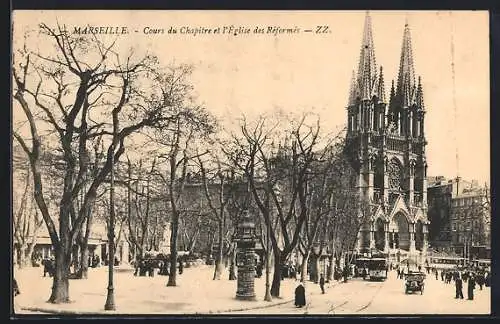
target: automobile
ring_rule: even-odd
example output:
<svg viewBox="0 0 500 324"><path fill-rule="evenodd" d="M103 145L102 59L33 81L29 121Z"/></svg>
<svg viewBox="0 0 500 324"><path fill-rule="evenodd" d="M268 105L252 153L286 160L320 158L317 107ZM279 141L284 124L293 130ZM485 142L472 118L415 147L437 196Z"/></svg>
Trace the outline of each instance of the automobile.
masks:
<svg viewBox="0 0 500 324"><path fill-rule="evenodd" d="M426 276L425 273L421 272L411 272L406 275L405 289L405 294L407 294L419 291L421 295L423 294L425 285L424 281Z"/></svg>

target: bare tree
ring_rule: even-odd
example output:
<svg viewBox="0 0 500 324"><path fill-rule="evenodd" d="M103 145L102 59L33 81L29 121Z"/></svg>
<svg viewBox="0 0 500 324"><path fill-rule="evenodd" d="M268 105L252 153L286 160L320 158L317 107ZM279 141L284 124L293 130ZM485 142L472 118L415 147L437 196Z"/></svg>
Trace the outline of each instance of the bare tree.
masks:
<svg viewBox="0 0 500 324"><path fill-rule="evenodd" d="M139 259L143 258L145 251L150 250L156 245L158 220L155 224L156 217L159 217L158 212L153 218L152 205L153 205L152 198L159 202L159 193L152 194L154 184L151 184L153 175L156 172L155 167L156 162L154 158L150 166L147 170L143 163L143 159L139 159L138 165L135 168L135 179L133 172L134 167L129 157L127 157L127 214L126 221L128 232L128 239L136 252L135 257Z"/></svg>
<svg viewBox="0 0 500 324"><path fill-rule="evenodd" d="M306 215L307 219L303 229L303 234L300 238L298 248L302 255L301 274L301 280L304 281L307 270L308 261L311 256L311 274L312 279L317 283L319 271L319 261L321 256L325 250L328 240L328 229L332 218L328 217L332 212L334 205L334 192L339 189L340 183L339 179L342 175L338 174L339 158L341 159L342 145L338 143L340 136L336 135L331 141L325 149L321 152L317 152L317 160L313 162L308 173L308 180L306 206L307 210Z"/></svg>
<svg viewBox="0 0 500 324"><path fill-rule="evenodd" d="M16 170L16 175L20 176L19 171L23 171L24 177L24 184L21 196L20 201L16 203L16 197L14 194L14 205L16 206L13 219L13 234L15 246L14 253L16 253L18 266L21 267L27 266L32 255L35 244L36 244L39 230L43 224L43 220L32 202L33 200L33 192L31 180L31 171L27 168L17 165Z"/></svg>
<svg viewBox="0 0 500 324"><path fill-rule="evenodd" d="M241 127L242 136L233 136L236 150L228 154L235 166L244 171L249 183L253 198L264 219L267 226L271 226L270 236L274 258L274 272L271 290L271 296L279 297L282 267L298 243L304 225L307 219L307 193L308 173L315 158L315 150L319 150L319 121L310 126L306 124L306 115L297 120L286 121L289 125L284 132L280 133L285 126L276 122L269 127L269 121L262 116L253 127L244 121ZM273 212L276 212L276 222L273 222ZM269 194L269 204L266 198ZM275 142L279 143L277 148Z"/></svg>
<svg viewBox="0 0 500 324"><path fill-rule="evenodd" d="M114 51L115 43L105 44L94 35L89 37L72 34L59 25L55 28L40 24L40 41L55 45L46 53L30 51L25 47L16 53L13 71L14 79L14 98L24 113L29 129L29 135L27 139L20 133L15 131L14 136L29 158L33 179L35 200L47 227L55 252L56 269L49 303L69 302L69 283L68 278L72 247L83 224L91 213L97 197L97 191L110 172L112 161L118 162L125 149L125 140L145 127L166 127L175 115L171 108L174 98L185 95L185 91L181 94L172 87L166 89L157 81L167 73L156 67L156 59L150 55L136 61L131 54L124 59ZM42 124L52 130L52 144L62 151L63 177L64 181L58 214L59 232L47 205L41 173L40 159L42 144L39 128ZM92 180L85 177L91 160L88 144L101 137L106 137L107 151ZM78 211L74 200L84 191L82 202ZM87 179L89 184L84 187Z"/></svg>
<svg viewBox="0 0 500 324"><path fill-rule="evenodd" d="M171 228L170 247L170 273L167 286L176 286L176 271L178 260L178 240L180 219L183 209L183 195L189 169L198 156L196 149L198 141L202 140L215 131L215 121L205 108L187 100L185 95L179 97L174 106L176 113L176 118L169 127L156 132L152 135L153 141L159 145L158 159L166 161L165 171L158 173L166 187L168 201L170 213ZM177 84L172 84L173 80L185 80L192 72L192 67L184 65L181 70L172 72L172 76L161 80L161 83L175 88L179 93L187 95L192 90L190 86L183 86L178 88Z"/></svg>
<svg viewBox="0 0 500 324"><path fill-rule="evenodd" d="M218 225L218 244L216 253L214 275L213 280L220 280L224 266L223 260L224 256L224 250L225 242L227 242L226 236L228 231L227 207L230 197L227 193L228 189L231 190L231 181L235 178L231 176L231 170L225 170L219 158L214 157L214 168L211 170L206 168L205 164L200 155L198 159L204 191L207 202L211 215Z"/></svg>

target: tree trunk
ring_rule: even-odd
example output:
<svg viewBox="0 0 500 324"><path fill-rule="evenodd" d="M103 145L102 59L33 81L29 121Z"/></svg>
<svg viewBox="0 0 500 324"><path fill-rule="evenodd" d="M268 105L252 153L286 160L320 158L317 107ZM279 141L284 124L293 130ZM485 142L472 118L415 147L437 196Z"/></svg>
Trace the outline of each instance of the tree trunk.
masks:
<svg viewBox="0 0 500 324"><path fill-rule="evenodd" d="M333 277L335 264L334 259L334 254L332 253L329 260L329 265L327 275L327 281L333 281L334 279Z"/></svg>
<svg viewBox="0 0 500 324"><path fill-rule="evenodd" d="M31 266L31 262L33 253L34 251L35 243L31 243L27 245L26 255L25 261L27 266Z"/></svg>
<svg viewBox="0 0 500 324"><path fill-rule="evenodd" d="M89 255L88 240L89 240L92 224L92 220L93 213L92 215L91 207L86 207L85 212L87 213L87 217L85 229L85 233L80 241L80 258L81 262L79 270L77 277L80 279L88 279Z"/></svg>
<svg viewBox="0 0 500 324"><path fill-rule="evenodd" d="M300 280L301 282L305 282L307 273L307 266L309 258L310 253L308 252L303 256L301 266L301 271Z"/></svg>
<svg viewBox="0 0 500 324"><path fill-rule="evenodd" d="M58 247L55 252L55 259L56 265L53 280L52 292L48 302L57 304L60 303L66 303L70 302L69 297L69 278L68 276L70 268L71 257L67 255L63 247Z"/></svg>
<svg viewBox="0 0 500 324"><path fill-rule="evenodd" d="M80 253L81 263L78 274L77 278L80 279L87 279L88 277L89 256L88 242L83 242L80 246Z"/></svg>
<svg viewBox="0 0 500 324"><path fill-rule="evenodd" d="M235 260L236 256L236 247L234 247L231 253L230 260L229 279L230 280L235 280L237 279L236 270L236 264Z"/></svg>
<svg viewBox="0 0 500 324"><path fill-rule="evenodd" d="M171 236L171 240L170 253L171 251L170 260L170 272L168 281L167 286L176 286L177 263L177 243L179 216L177 212L172 212Z"/></svg>
<svg viewBox="0 0 500 324"><path fill-rule="evenodd" d="M271 287L271 296L274 297L279 297L280 295L280 287L282 271L282 267L284 263L284 257L286 256L281 255L281 251L279 249L275 249L274 256L274 270L273 279Z"/></svg>
<svg viewBox="0 0 500 324"><path fill-rule="evenodd" d="M73 265L73 273L78 274L80 270L80 259L79 261L80 255L80 248L78 244L74 244L72 248L72 260L71 264Z"/></svg>
<svg viewBox="0 0 500 324"><path fill-rule="evenodd" d="M26 248L26 244L21 244L18 248L18 264L19 268L22 268L27 266Z"/></svg>
<svg viewBox="0 0 500 324"><path fill-rule="evenodd" d="M317 284L319 280L319 275L320 271L319 262L320 257L314 253L312 255L311 271L312 277L312 281Z"/></svg>
<svg viewBox="0 0 500 324"><path fill-rule="evenodd" d="M218 238L219 242L215 263L215 269L214 276L213 280L220 280L224 268L222 259L223 257L223 241L222 243L223 237L223 226L222 221L219 221L219 225Z"/></svg>

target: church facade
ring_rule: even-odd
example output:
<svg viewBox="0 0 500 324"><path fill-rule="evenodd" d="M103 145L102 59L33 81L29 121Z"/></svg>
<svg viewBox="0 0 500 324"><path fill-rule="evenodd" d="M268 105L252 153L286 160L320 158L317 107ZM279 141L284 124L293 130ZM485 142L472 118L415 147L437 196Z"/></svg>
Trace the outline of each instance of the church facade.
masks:
<svg viewBox="0 0 500 324"><path fill-rule="evenodd" d="M357 243L357 252L363 254L375 251L385 253L393 260L401 261L408 259L421 263L425 260L427 245L427 230L429 223L427 215L427 186L426 179L427 165L425 149L427 143L424 131L425 108L421 78L416 76L412 52L411 34L409 24L405 23L397 79L391 83L389 98L386 97L383 68L377 66L373 38L371 17L367 13L357 74L353 72L347 108L347 131L346 146L357 174L356 183L362 196L369 204L369 216L359 233Z"/></svg>

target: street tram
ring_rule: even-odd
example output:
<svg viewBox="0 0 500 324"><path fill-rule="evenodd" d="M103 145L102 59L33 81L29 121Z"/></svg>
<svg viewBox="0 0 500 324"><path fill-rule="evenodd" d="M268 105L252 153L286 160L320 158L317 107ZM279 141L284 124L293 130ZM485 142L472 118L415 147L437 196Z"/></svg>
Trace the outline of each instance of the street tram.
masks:
<svg viewBox="0 0 500 324"><path fill-rule="evenodd" d="M388 271L388 265L387 260L386 258L378 257L371 257L367 263L369 280L371 281L380 280L385 280L387 279Z"/></svg>
<svg viewBox="0 0 500 324"><path fill-rule="evenodd" d="M430 267L442 270L446 270L453 269L460 266L464 265L466 263L466 259L462 257L450 256L430 256L429 259L430 263L429 265Z"/></svg>
<svg viewBox="0 0 500 324"><path fill-rule="evenodd" d="M364 268L365 269L368 269L368 265L370 261L370 258L364 257L361 257L357 258L355 263L356 267L355 266L356 271L355 276L358 277L362 277Z"/></svg>

